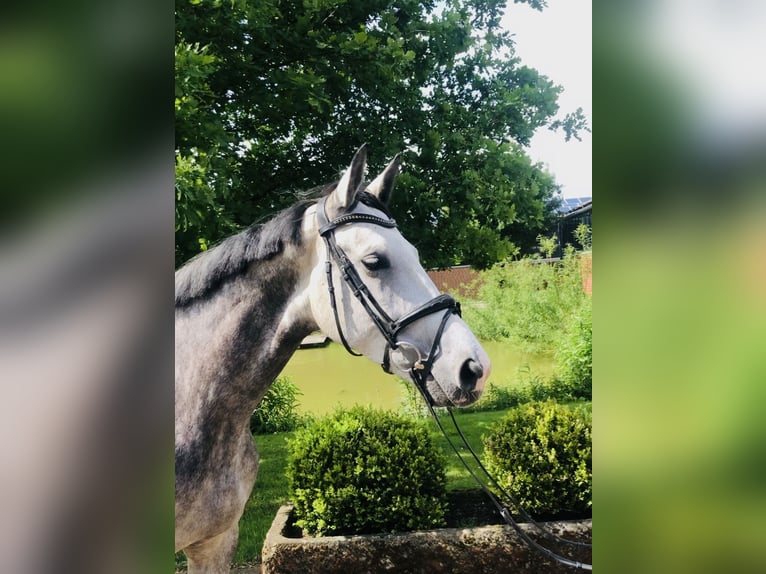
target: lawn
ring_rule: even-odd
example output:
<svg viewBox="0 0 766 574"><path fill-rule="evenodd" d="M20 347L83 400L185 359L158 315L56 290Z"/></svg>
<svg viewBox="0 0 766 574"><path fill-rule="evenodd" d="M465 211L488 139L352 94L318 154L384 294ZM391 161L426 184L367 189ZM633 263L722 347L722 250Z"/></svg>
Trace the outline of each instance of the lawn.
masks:
<svg viewBox="0 0 766 574"><path fill-rule="evenodd" d="M287 457L287 442L293 433L278 433L269 435L258 435L254 437L260 457L260 465L255 487L240 521L240 531L238 548L234 560L235 564L249 564L259 561L263 542L279 507L288 500L288 490L285 472Z"/></svg>

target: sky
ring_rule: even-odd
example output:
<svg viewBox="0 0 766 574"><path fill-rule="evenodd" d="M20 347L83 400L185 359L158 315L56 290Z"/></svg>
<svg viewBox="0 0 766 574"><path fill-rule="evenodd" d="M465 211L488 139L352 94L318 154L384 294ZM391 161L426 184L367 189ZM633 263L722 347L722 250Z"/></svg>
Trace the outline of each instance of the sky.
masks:
<svg viewBox="0 0 766 574"><path fill-rule="evenodd" d="M592 129L591 0L547 0L548 5L541 13L525 4L508 3L502 25L514 35L517 55L523 64L536 69L565 89L559 96L560 117L581 107ZM592 153L591 134L585 131L581 136L582 142L573 139L566 143L563 133L540 129L533 138L528 153L533 160L544 163L560 185L563 198L591 196L592 178Z"/></svg>

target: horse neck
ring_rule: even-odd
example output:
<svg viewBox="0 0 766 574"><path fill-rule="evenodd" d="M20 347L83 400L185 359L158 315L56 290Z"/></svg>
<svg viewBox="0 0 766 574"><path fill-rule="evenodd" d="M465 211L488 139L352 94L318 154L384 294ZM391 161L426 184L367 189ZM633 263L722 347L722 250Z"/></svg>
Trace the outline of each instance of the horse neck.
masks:
<svg viewBox="0 0 766 574"><path fill-rule="evenodd" d="M186 410L206 417L214 411L236 419L236 414L249 415L295 351L303 338L316 328L303 295L309 272L305 270L309 256L299 247L291 247L272 259L255 263L245 273L223 286L211 297L177 313L176 326L176 402L185 402Z"/></svg>

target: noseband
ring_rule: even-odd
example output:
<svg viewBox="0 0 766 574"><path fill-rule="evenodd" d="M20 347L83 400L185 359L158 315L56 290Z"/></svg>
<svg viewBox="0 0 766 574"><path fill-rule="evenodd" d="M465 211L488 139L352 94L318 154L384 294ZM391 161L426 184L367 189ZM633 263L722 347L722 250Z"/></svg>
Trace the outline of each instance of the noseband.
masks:
<svg viewBox="0 0 766 574"><path fill-rule="evenodd" d="M440 340L449 317L453 314L461 315L459 303L448 294L440 294L396 320L392 319L371 294L355 267L346 254L336 243L334 233L338 227L355 223L366 223L388 228L396 228L396 222L392 219L385 219L366 214L348 213L329 221L326 210L326 197L318 202L316 211L320 234L325 243L327 252L326 269L330 302L341 342L349 353L356 356L361 355L352 350L344 335L339 318L332 276L332 267L333 261L337 265L344 280L383 336L387 343L381 363L383 370L390 374L390 353L399 347L398 337L402 330L416 321L434 313L444 311L442 318L427 356L416 361L410 367L410 373L415 383L425 391L425 384L430 373L439 348Z"/></svg>

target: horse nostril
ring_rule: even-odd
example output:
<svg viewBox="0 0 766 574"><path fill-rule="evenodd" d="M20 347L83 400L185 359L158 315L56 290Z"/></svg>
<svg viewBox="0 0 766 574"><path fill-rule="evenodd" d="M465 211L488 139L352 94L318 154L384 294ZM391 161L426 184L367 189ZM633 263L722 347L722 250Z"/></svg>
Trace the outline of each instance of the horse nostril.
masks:
<svg viewBox="0 0 766 574"><path fill-rule="evenodd" d="M460 381L462 388L469 391L474 389L478 380L483 376L483 368L480 364L472 359L468 359L463 364L460 371Z"/></svg>

